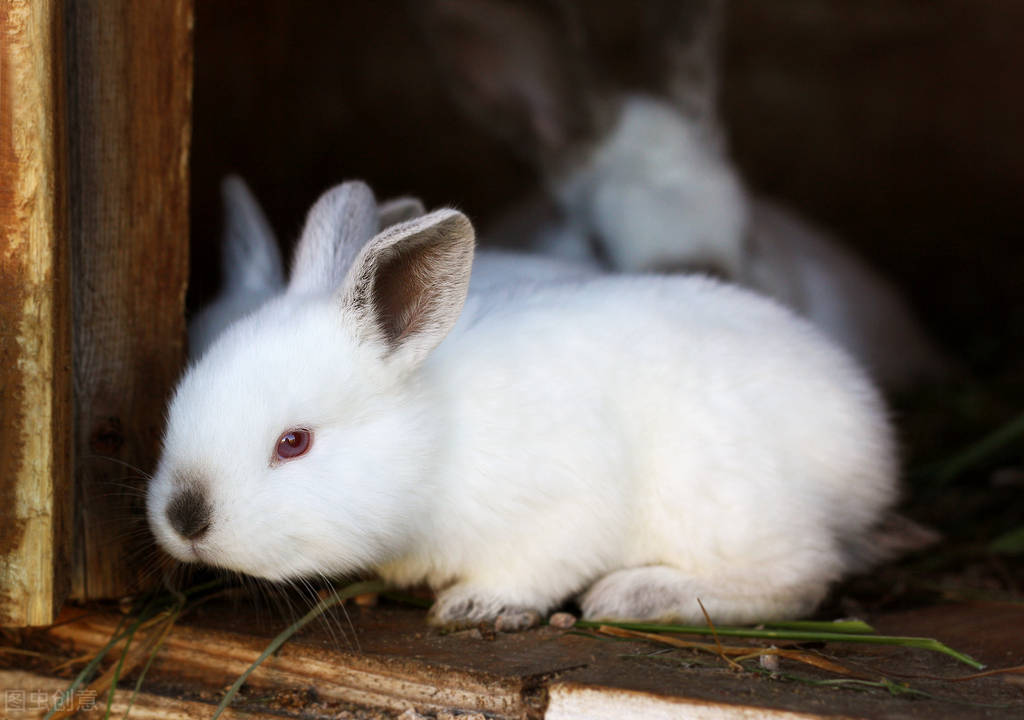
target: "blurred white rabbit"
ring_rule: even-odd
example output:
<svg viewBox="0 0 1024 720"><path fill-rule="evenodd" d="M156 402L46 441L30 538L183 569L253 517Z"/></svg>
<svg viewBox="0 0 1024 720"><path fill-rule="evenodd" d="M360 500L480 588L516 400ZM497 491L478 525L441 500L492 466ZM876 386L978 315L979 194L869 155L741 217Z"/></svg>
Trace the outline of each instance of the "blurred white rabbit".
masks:
<svg viewBox="0 0 1024 720"><path fill-rule="evenodd" d="M455 99L484 129L509 141L539 169L548 198L531 199L483 235L502 245L528 238L535 249L582 261L601 259L614 271L708 271L775 298L806 317L856 356L886 388L897 390L945 374L947 364L892 285L825 232L778 205L750 194L728 155L716 110L717 80L716 44L725 0L679 0L643 3L635 12L645 14L658 29L654 44L668 76L665 97L629 92L597 83L567 16L542 3L505 0L431 0L421 8L427 37Z"/></svg>

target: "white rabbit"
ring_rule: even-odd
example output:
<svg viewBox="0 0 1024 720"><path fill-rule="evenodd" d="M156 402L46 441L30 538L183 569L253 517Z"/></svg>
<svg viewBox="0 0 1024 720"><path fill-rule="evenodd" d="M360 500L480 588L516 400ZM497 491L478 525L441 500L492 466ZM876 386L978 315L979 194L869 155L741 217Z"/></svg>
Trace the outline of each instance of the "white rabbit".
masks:
<svg viewBox="0 0 1024 720"><path fill-rule="evenodd" d="M501 287L467 296L475 233L464 215L446 208L376 233L377 215L369 188L353 181L327 192L310 210L287 290L228 328L182 379L171 401L161 460L147 491L147 513L156 539L171 555L274 580L372 570L399 586L426 582L439 593L429 618L436 624L457 625L526 610L544 613L577 595L586 618L702 621L698 598L719 624L791 617L811 611L833 581L873 553L869 535L895 500L897 471L893 438L880 395L856 364L806 322L770 300L714 280L695 276L594 276L565 282Z"/></svg>
<svg viewBox="0 0 1024 720"><path fill-rule="evenodd" d="M192 358L200 357L227 326L256 309L268 299L284 289L284 270L278 243L262 209L241 177L230 175L221 182L221 190L224 207L224 224L221 249L222 261L222 284L217 296L189 322L189 353Z"/></svg>
<svg viewBox="0 0 1024 720"><path fill-rule="evenodd" d="M858 358L886 388L902 390L917 381L940 378L949 367L892 285L826 233L779 206L749 194L728 154L716 110L717 78L716 43L724 0L676 0L644 3L635 14L647 13L657 36L645 43L661 51L657 63L668 71L666 98L624 91L596 82L563 17L547 17L538 4L503 0L430 0L424 13L427 35L455 98L487 131L505 138L526 155L542 175L550 206L533 199L484 234L500 244L531 238L533 248L575 259L599 255L611 269L628 272L706 270L778 299L809 319Z"/></svg>

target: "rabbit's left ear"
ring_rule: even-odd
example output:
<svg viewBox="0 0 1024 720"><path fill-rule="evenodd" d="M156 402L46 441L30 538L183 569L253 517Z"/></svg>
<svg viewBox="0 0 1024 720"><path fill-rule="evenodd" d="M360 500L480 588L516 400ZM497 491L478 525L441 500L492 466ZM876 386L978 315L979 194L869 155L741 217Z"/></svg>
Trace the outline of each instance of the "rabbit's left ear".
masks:
<svg viewBox="0 0 1024 720"><path fill-rule="evenodd" d="M344 282L338 290L343 312L354 321L357 333L367 339L382 341L386 348L386 359L397 361L407 368L415 367L444 339L459 317L467 294L473 257L474 231L468 219L456 210L444 209L388 228L368 242L353 263Z"/></svg>
<svg viewBox="0 0 1024 720"><path fill-rule="evenodd" d="M377 231L378 221L376 201L370 188L362 182L350 181L337 186L322 195L310 211L296 249L288 291L300 293L325 293L334 291L340 284L355 258Z"/></svg>

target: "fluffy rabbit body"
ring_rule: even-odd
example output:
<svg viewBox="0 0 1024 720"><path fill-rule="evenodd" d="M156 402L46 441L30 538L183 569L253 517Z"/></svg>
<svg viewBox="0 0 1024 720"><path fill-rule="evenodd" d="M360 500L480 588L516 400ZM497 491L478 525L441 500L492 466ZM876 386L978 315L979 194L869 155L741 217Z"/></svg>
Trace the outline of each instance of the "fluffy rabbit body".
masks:
<svg viewBox="0 0 1024 720"><path fill-rule="evenodd" d="M377 213L368 187L350 182L323 195L309 214L287 290L229 327L183 378L172 400L162 456L146 502L157 541L172 555L275 580L372 570L400 586L426 582L439 593L430 618L441 625L474 622L521 610L547 611L577 594L586 617L699 621L698 597L717 623L796 616L812 609L835 579L870 554L868 535L894 500L896 469L892 436L879 395L857 365L803 321L771 301L704 277L598 275L522 285L502 284L467 295L473 252L473 229L463 214L443 209L377 232Z"/></svg>

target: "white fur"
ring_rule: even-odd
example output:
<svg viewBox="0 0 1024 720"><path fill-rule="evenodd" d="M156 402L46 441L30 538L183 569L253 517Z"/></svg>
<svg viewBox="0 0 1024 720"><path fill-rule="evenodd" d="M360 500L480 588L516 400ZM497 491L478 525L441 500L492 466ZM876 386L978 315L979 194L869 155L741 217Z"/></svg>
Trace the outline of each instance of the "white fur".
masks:
<svg viewBox="0 0 1024 720"><path fill-rule="evenodd" d="M440 211L382 233L367 244L338 288L307 294L290 290L229 328L182 380L171 403L163 453L148 495L149 520L160 543L174 556L275 579L372 569L396 584L428 583L440 592L431 617L439 624L481 620L518 607L545 612L579 592L587 617L699 620L698 596L717 623L788 617L811 609L849 565L848 550L860 544L894 499L896 467L892 437L878 393L854 362L784 308L736 288L698 277L592 276L557 282L495 286L464 298L473 231L458 212ZM430 277L429 321L385 344L372 305L352 303L379 262L443 242L436 260L412 265ZM167 503L186 483L202 487L211 507L211 529L197 540L185 541L168 525ZM314 430L309 454L286 462L272 462L277 436L295 426Z"/></svg>
<svg viewBox="0 0 1024 720"><path fill-rule="evenodd" d="M631 96L623 102L616 125L580 166L554 181L551 190L568 216L598 237L613 269L630 272L656 270L681 262L718 268L730 277L738 274L744 260L744 234L747 224L746 203L742 186L732 167L725 161L712 138L696 124L688 122L669 104L650 97Z"/></svg>
<svg viewBox="0 0 1024 720"><path fill-rule="evenodd" d="M470 295L493 292L501 288L514 288L521 285L533 286L555 282L572 282L602 274L599 269L591 265L551 256L494 249L476 251L469 290Z"/></svg>
<svg viewBox="0 0 1024 720"><path fill-rule="evenodd" d="M812 225L781 205L755 198L750 201L750 230L746 260L738 279L740 283L779 300L807 318L845 348L885 385L893 389L907 388L919 382L939 379L949 373L950 367L942 352L932 343L895 287L847 249L824 229Z"/></svg>

